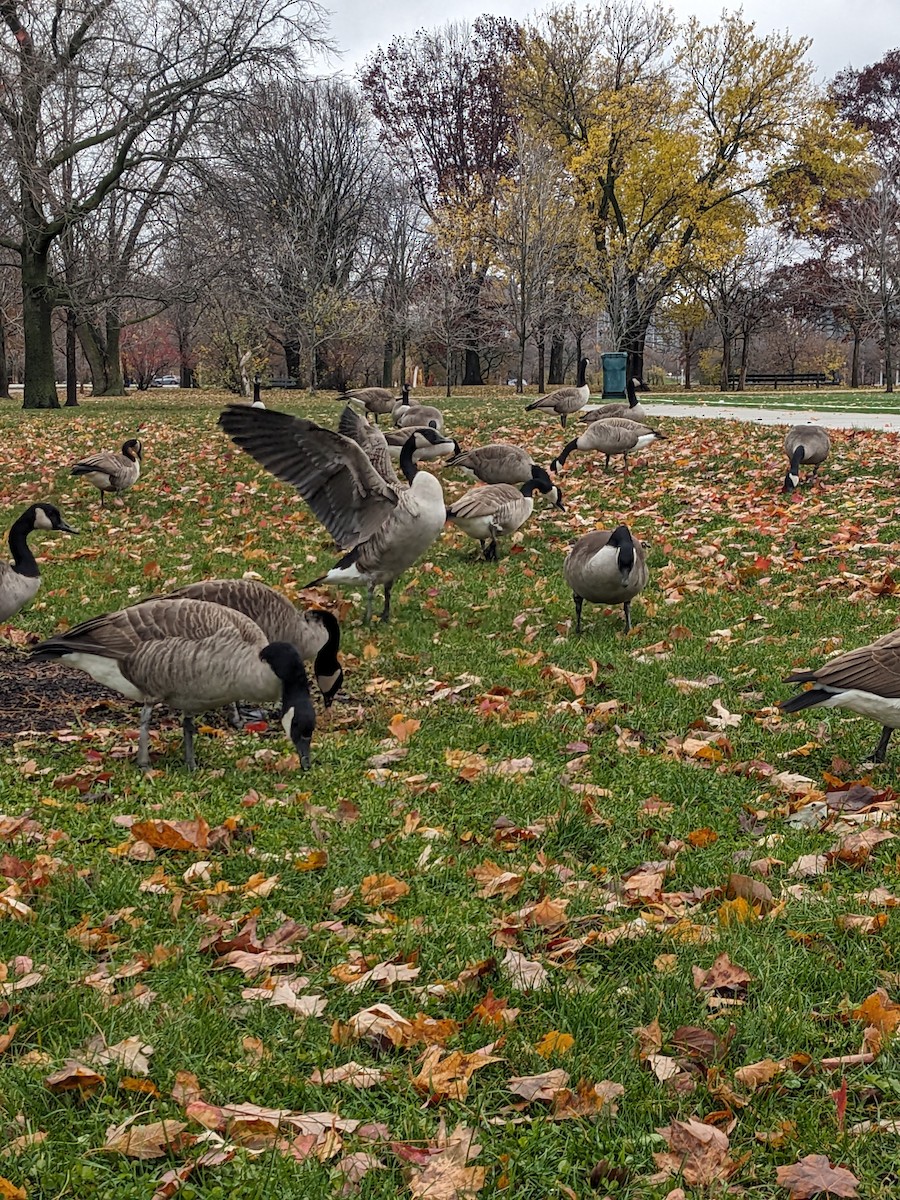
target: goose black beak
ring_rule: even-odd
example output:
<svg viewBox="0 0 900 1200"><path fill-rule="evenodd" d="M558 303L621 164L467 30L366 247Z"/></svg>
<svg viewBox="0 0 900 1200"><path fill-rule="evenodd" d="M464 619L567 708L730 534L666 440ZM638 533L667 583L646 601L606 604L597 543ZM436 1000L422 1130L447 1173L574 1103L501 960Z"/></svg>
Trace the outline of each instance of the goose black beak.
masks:
<svg viewBox="0 0 900 1200"><path fill-rule="evenodd" d="M294 741L294 745L299 757L301 767L304 771L310 769L311 763L310 750L311 752L311 737L307 736L298 736Z"/></svg>
<svg viewBox="0 0 900 1200"><path fill-rule="evenodd" d="M62 532L75 535L79 534L79 530L71 526L65 521L61 520L58 529Z"/></svg>

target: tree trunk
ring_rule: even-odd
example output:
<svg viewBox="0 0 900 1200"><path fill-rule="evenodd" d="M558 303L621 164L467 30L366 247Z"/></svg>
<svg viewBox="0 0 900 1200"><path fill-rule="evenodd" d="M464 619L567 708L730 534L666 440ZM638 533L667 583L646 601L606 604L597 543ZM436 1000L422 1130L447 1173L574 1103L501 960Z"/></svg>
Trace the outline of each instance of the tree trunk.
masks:
<svg viewBox="0 0 900 1200"><path fill-rule="evenodd" d="M749 337L745 334L742 340L742 345L739 369L738 390L744 392L746 388L746 378L748 366L749 350Z"/></svg>
<svg viewBox="0 0 900 1200"><path fill-rule="evenodd" d="M299 342L295 339L288 339L284 344L285 365L287 377L291 379L299 379L301 368L301 347Z"/></svg>
<svg viewBox="0 0 900 1200"><path fill-rule="evenodd" d="M78 406L78 383L76 369L76 349L77 337L76 328L77 318L73 309L69 308L66 311L66 407Z"/></svg>
<svg viewBox="0 0 900 1200"><path fill-rule="evenodd" d="M860 388L859 367L861 337L859 331L854 329L852 332L853 336L853 340L851 362L851 375L850 388L855 389Z"/></svg>
<svg viewBox="0 0 900 1200"><path fill-rule="evenodd" d="M693 335L691 332L683 331L682 336L682 343L683 365L684 376L683 391L691 391L691 373L693 349Z"/></svg>
<svg viewBox="0 0 900 1200"><path fill-rule="evenodd" d="M484 386L478 349L474 343L470 342L465 349L465 369L462 386Z"/></svg>
<svg viewBox="0 0 900 1200"><path fill-rule="evenodd" d="M56 386L52 331L52 318L53 306L50 289L48 252L35 249L26 242L22 257L23 326L25 346L25 386L23 409L54 409L60 407Z"/></svg>
<svg viewBox="0 0 900 1200"><path fill-rule="evenodd" d="M186 389L193 389L199 386L197 380L195 368L182 363L180 370L180 387Z"/></svg>
<svg viewBox="0 0 900 1200"><path fill-rule="evenodd" d="M93 396L105 396L108 383L106 354L100 333L87 316L83 314L76 314L76 331L91 374Z"/></svg>
<svg viewBox="0 0 900 1200"><path fill-rule="evenodd" d="M385 338L383 346L383 360L381 386L388 389L392 388L393 382L393 366L394 358L393 339L389 336Z"/></svg>
<svg viewBox="0 0 900 1200"><path fill-rule="evenodd" d="M107 385L104 394L108 396L123 396L125 392L122 368L121 345L121 324L118 313L113 310L108 310L106 317L106 339L104 351L106 360L106 369Z"/></svg>
<svg viewBox="0 0 900 1200"><path fill-rule="evenodd" d="M538 373L537 386L538 394L541 395L545 392L545 339L542 331L538 336L536 340L538 355Z"/></svg>
<svg viewBox="0 0 900 1200"><path fill-rule="evenodd" d="M0 313L0 397L6 398L10 398L9 385L9 373L7 353L6 330L6 325L1 311Z"/></svg>
<svg viewBox="0 0 900 1200"><path fill-rule="evenodd" d="M403 385L407 380L407 341L405 333L401 336L400 347L401 364L400 375L400 380L401 390Z"/></svg>
<svg viewBox="0 0 900 1200"><path fill-rule="evenodd" d="M885 340L884 359L885 383L885 392L891 395L894 391L894 374L892 348L891 344L890 335Z"/></svg>
<svg viewBox="0 0 900 1200"><path fill-rule="evenodd" d="M564 381L564 338L562 334L554 333L551 338L551 345L548 378L549 385L562 385Z"/></svg>
<svg viewBox="0 0 900 1200"><path fill-rule="evenodd" d="M732 347L730 335L723 334L723 348L720 381L720 392L727 392L729 388L729 378L731 374L731 357Z"/></svg>
<svg viewBox="0 0 900 1200"><path fill-rule="evenodd" d="M575 333L575 351L576 367L581 361L584 356L583 351L583 331L579 329Z"/></svg>

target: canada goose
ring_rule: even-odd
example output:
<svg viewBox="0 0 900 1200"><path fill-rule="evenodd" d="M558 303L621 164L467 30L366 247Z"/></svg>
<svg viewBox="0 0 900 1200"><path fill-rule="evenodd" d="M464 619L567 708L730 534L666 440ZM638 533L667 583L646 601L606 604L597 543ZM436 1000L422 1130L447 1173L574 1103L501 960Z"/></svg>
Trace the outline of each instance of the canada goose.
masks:
<svg viewBox="0 0 900 1200"><path fill-rule="evenodd" d="M27 542L28 536L35 530L56 530L71 534L77 534L77 530L67 524L56 507L48 503L40 503L29 506L12 524L8 537L8 542L13 561L9 564L0 562L0 621L5 621L16 613L35 596L40 586L40 572L34 556Z"/></svg>
<svg viewBox="0 0 900 1200"><path fill-rule="evenodd" d="M514 445L497 443L488 445L455 455L447 465L458 469L469 477L487 484L518 484L533 479L544 479L548 484L550 480L546 470L535 463L527 451Z"/></svg>
<svg viewBox="0 0 900 1200"><path fill-rule="evenodd" d="M900 728L900 630L894 630L876 641L833 658L815 671L794 671L784 679L789 683L814 683L814 687L790 698L779 705L783 712L792 713L816 706L827 708L840 707L874 719L883 726L882 736L870 761L883 763L893 729Z"/></svg>
<svg viewBox="0 0 900 1200"><path fill-rule="evenodd" d="M784 451L789 461L789 468L781 491L790 492L800 485L799 469L802 463L814 464L814 469L807 482L815 478L821 465L827 457L830 449L830 439L826 430L818 426L806 425L796 425L789 430L784 441Z"/></svg>
<svg viewBox="0 0 900 1200"><path fill-rule="evenodd" d="M331 707L343 681L343 671L338 654L340 647L340 625L333 613L323 609L300 610L279 592L259 580L241 579L220 580L212 579L186 585L157 599L189 599L217 604L246 615L257 624L269 642L285 642L294 646L304 662L314 660L314 673L326 710Z"/></svg>
<svg viewBox="0 0 900 1200"><path fill-rule="evenodd" d="M438 458L458 455L460 451L459 442L442 435L437 441L423 440L423 445L413 453L413 461L417 463L421 461L430 461ZM436 423L425 427L394 429L384 433L389 455L393 461L399 461L403 449L411 434L422 432L424 428L437 432Z"/></svg>
<svg viewBox="0 0 900 1200"><path fill-rule="evenodd" d="M219 416L219 425L244 450L275 475L294 486L338 544L351 549L332 569L305 586L327 583L365 583L368 592L365 622L370 622L375 586L384 585L385 602L381 620L389 619L392 583L430 547L444 528L446 510L440 482L427 471L417 471L413 459L416 450L446 442L442 434L430 428L411 431L400 457L400 466L409 486L386 480L374 467L365 451L352 439L307 420L271 410L255 413L233 405Z"/></svg>
<svg viewBox="0 0 900 1200"><path fill-rule="evenodd" d="M634 378L628 377L626 384L627 403L609 403L588 409L580 414L579 421L586 423L591 423L599 419L624 418L643 424L647 423L647 413L637 398Z"/></svg>
<svg viewBox="0 0 900 1200"><path fill-rule="evenodd" d="M643 448L656 440L666 440L662 434L634 421L621 418L610 418L591 423L583 433L568 443L550 466L551 471L557 472L562 468L570 454L576 450L600 450L605 456L605 471L609 470L610 458L617 455L624 456L625 473L628 474L628 453Z"/></svg>
<svg viewBox="0 0 900 1200"><path fill-rule="evenodd" d="M562 428L566 427L568 416L582 409L589 399L590 390L586 382L587 358L582 358L579 362L576 387L564 387L537 399L525 407L526 411L543 410L556 412L560 417Z"/></svg>
<svg viewBox="0 0 900 1200"><path fill-rule="evenodd" d="M548 497L557 509L564 511L561 489L551 483L548 476L546 480L532 478L519 487L509 484L497 484L477 487L469 491L447 508L445 517L470 536L479 540L485 561L497 561L497 538L516 532L531 516L534 507L533 492L537 490Z"/></svg>
<svg viewBox="0 0 900 1200"><path fill-rule="evenodd" d="M343 410L338 425L338 433L358 444L382 478L392 486L397 486L397 476L393 464L394 458L384 432L367 421L357 407L358 402L353 401L347 404ZM400 434L402 444L409 439L409 430ZM403 445L397 450L396 459L398 460Z"/></svg>
<svg viewBox="0 0 900 1200"><path fill-rule="evenodd" d="M345 402L355 400L363 404L366 411L374 416L376 425L380 415L390 415L399 400L391 390L380 387L367 387L344 392L336 398ZM408 386L404 384L406 396L408 394Z"/></svg>
<svg viewBox="0 0 900 1200"><path fill-rule="evenodd" d="M185 764L194 770L193 715L239 700L265 702L282 698L282 727L296 748L302 767L308 767L315 716L303 663L294 645L278 642L270 643L260 627L247 615L224 606L191 599L157 599L93 618L36 646L32 653L38 659L57 658L88 673L99 682L142 704L137 762L139 767L149 767L149 728L153 704L163 703L182 712Z"/></svg>
<svg viewBox="0 0 900 1200"><path fill-rule="evenodd" d="M395 427L400 428L408 428L431 427L443 432L444 422L443 412L433 406L411 405L408 401L404 400L397 403L393 409L392 414Z"/></svg>
<svg viewBox="0 0 900 1200"><path fill-rule="evenodd" d="M574 544L564 564L564 576L573 593L576 612L576 633L580 635L582 626L582 609L584 600L598 604L623 605L625 620L625 634L631 630L630 603L647 585L649 573L642 544L632 536L627 525L621 525L610 531L594 531L583 536Z"/></svg>
<svg viewBox="0 0 900 1200"><path fill-rule="evenodd" d="M136 439L129 439L123 444L121 453L102 453L80 461L71 468L71 475L84 477L101 491L101 507L105 507L105 493L111 491L118 495L133 486L139 478L142 458L142 443Z"/></svg>

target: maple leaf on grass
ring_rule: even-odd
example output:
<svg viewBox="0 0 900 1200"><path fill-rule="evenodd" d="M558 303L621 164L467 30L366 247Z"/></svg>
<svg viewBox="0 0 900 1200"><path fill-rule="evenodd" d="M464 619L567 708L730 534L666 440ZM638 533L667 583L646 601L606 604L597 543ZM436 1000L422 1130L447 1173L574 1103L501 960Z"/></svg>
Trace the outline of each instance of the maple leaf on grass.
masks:
<svg viewBox="0 0 900 1200"><path fill-rule="evenodd" d="M323 1070L315 1069L309 1077L309 1082L318 1085L330 1085L340 1083L345 1083L357 1089L369 1089L384 1083L387 1078L384 1073L376 1068L364 1066L358 1063L351 1061L339 1067Z"/></svg>
<svg viewBox="0 0 900 1200"><path fill-rule="evenodd" d="M89 1093L106 1081L104 1077L89 1067L74 1060L67 1060L63 1068L47 1077L44 1081L46 1087L53 1093L74 1090Z"/></svg>
<svg viewBox="0 0 900 1200"><path fill-rule="evenodd" d="M360 893L363 901L368 905L375 907L394 904L403 897L409 894L410 889L408 884L389 874L375 874L364 877L360 886Z"/></svg>
<svg viewBox="0 0 900 1200"><path fill-rule="evenodd" d="M792 1165L778 1168L776 1174L778 1185L789 1189L792 1200L811 1200L815 1197L822 1196L853 1198L858 1196L858 1179L844 1167L832 1167L827 1156L810 1154Z"/></svg>
<svg viewBox="0 0 900 1200"><path fill-rule="evenodd" d="M102 1150L144 1160L163 1157L168 1154L177 1152L194 1143L194 1135L185 1135L186 1124L180 1121L166 1120L146 1125L134 1125L135 1117L131 1117L121 1124L109 1127Z"/></svg>
<svg viewBox="0 0 900 1200"><path fill-rule="evenodd" d="M501 1057L491 1054L495 1043L490 1044L470 1053L452 1051L446 1054L440 1046L429 1047L423 1055L419 1074L412 1078L413 1087L428 1096L448 1098L463 1101L467 1096L469 1082L474 1072L494 1062L502 1061Z"/></svg>
<svg viewBox="0 0 900 1200"><path fill-rule="evenodd" d="M167 849L179 851L207 849L210 826L201 816L193 820L150 820L143 822L138 822L131 826L131 835L135 840L145 842L155 849Z"/></svg>
<svg viewBox="0 0 900 1200"><path fill-rule="evenodd" d="M654 1160L661 1169L650 1181L654 1183L664 1182L668 1177L681 1175L686 1183L698 1188L729 1179L742 1163L729 1158L729 1138L723 1131L694 1118L685 1121L673 1120L671 1125L657 1130L669 1146L668 1151L653 1153Z"/></svg>
<svg viewBox="0 0 900 1200"><path fill-rule="evenodd" d="M506 1086L512 1093L521 1097L528 1103L536 1101L552 1101L559 1092L568 1086L569 1074L565 1070L557 1068L538 1075L528 1076L515 1076L509 1079Z"/></svg>
<svg viewBox="0 0 900 1200"><path fill-rule="evenodd" d="M441 1131L437 1140L437 1152L431 1154L421 1168L411 1168L409 1182L410 1195L416 1200L469 1200L481 1190L485 1183L486 1171L485 1167L475 1167L468 1165L482 1150L475 1140L475 1131L460 1124L448 1137Z"/></svg>
<svg viewBox="0 0 900 1200"><path fill-rule="evenodd" d="M135 1075L147 1075L149 1071L149 1057L154 1051L152 1046L144 1043L142 1038L134 1036L125 1039L114 1045L107 1045L101 1033L97 1034L89 1040L85 1048L85 1055L90 1061L103 1064L115 1064Z"/></svg>

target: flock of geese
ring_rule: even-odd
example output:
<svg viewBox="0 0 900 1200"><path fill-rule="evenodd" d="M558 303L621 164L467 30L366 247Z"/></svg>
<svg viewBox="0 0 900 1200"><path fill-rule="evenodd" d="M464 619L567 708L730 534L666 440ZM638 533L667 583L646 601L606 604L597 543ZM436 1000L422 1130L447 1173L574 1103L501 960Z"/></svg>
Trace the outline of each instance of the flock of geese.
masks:
<svg viewBox="0 0 900 1200"><path fill-rule="evenodd" d="M632 380L627 381L627 403L588 406L587 359L580 361L577 383L533 401L525 410L558 415L562 426L577 413L586 430L565 445L547 470L518 445L495 443L464 451L445 431L442 411L411 401L407 385L399 398L383 387L347 391L337 430L257 404L228 406L217 422L234 443L272 474L294 487L343 553L332 567L305 586L328 584L364 586L367 594L365 621L371 621L375 588L383 588L382 622L390 620L392 587L398 578L430 549L449 521L479 543L485 560L498 559L498 540L519 531L533 513L535 492L564 512L562 489L552 479L575 450L603 453L607 471L612 458L640 450L664 436L649 425ZM287 598L260 581L204 580L90 619L37 645L31 653L36 659L60 659L141 705L137 765L150 766L150 723L155 703L181 711L186 766L194 768L194 715L238 702L281 703L281 724L306 768L316 721L305 664L310 662L327 713L343 682L339 621L326 609L297 609ZM813 707L844 707L880 722L884 730L873 760L883 762L892 731L900 726L900 635L899 631L831 660L816 671L794 672L788 682L813 685L780 705L786 713ZM581 634L583 602L623 606L626 634L631 628L631 604L650 581L645 549L626 524L582 535L571 548L562 570L574 598L577 634ZM15 519L8 538L13 563L0 565L0 620L6 621L37 595L41 577L27 537L40 529L76 534L53 504L36 503ZM101 453L74 464L70 471L99 489L102 507L109 492L118 497L139 480L143 452L141 442L130 438L119 453ZM801 466L812 465L811 483L830 452L829 435L820 427L805 425L789 429L783 447L789 463L783 491L801 487ZM447 506L440 480L419 464L440 458L478 484ZM378 422L381 415L391 415L395 429L384 433Z"/></svg>

